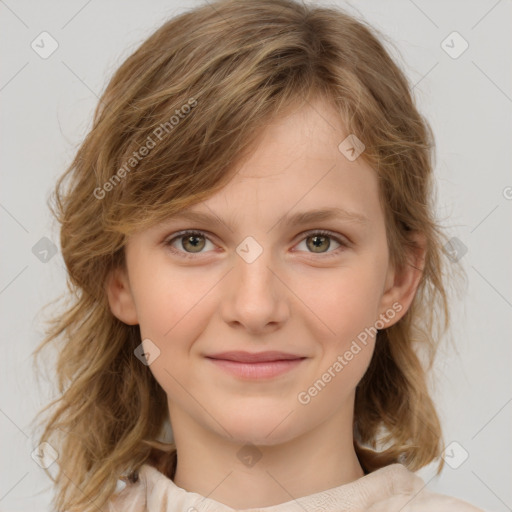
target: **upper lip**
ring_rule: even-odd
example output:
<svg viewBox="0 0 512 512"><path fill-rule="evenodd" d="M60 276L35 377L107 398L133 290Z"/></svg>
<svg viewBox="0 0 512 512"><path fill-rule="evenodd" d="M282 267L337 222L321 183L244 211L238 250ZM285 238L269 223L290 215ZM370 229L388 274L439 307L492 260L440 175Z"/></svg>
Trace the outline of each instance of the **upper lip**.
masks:
<svg viewBox="0 0 512 512"><path fill-rule="evenodd" d="M259 362L266 362L282 360L288 360L303 359L305 356L276 351L268 351L256 353L252 353L243 351L229 351L206 356L207 358L216 359L227 360L246 363Z"/></svg>

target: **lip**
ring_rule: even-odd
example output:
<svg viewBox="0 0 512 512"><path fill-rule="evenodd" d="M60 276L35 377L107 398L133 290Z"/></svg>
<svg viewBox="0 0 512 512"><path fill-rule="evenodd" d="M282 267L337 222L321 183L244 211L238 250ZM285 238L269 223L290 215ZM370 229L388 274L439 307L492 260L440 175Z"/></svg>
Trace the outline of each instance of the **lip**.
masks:
<svg viewBox="0 0 512 512"><path fill-rule="evenodd" d="M297 367L306 357L298 355L275 351L271 351L256 353L252 353L240 351L231 351L212 355L206 357L219 368L239 378L253 380L273 378L288 372Z"/></svg>
<svg viewBox="0 0 512 512"><path fill-rule="evenodd" d="M212 359L232 361L246 363L273 362L273 361L290 360L302 359L305 356L276 351L269 351L254 353L243 351L230 351L206 356L207 357Z"/></svg>

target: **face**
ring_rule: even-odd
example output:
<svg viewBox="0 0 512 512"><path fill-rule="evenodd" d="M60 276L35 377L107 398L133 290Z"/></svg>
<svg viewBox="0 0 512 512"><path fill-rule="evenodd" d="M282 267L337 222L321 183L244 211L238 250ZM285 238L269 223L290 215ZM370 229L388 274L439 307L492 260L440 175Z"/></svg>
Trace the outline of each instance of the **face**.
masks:
<svg viewBox="0 0 512 512"><path fill-rule="evenodd" d="M398 273L390 266L383 211L380 206L376 173L360 157L351 162L337 147L348 136L330 104L316 101L269 126L257 142L255 152L240 166L227 186L207 200L187 210L211 216L210 220L175 217L131 236L126 243L126 271L119 270L107 286L112 312L127 324L139 324L145 349L151 355L149 368L167 394L173 430L180 421L192 423L225 438L269 445L298 437L338 414L352 414L355 389L370 363L375 341L375 328L384 329L399 320L411 302L419 277L409 272ZM332 210L333 216L310 215L297 218L298 213ZM246 362L256 353L264 361Z"/></svg>

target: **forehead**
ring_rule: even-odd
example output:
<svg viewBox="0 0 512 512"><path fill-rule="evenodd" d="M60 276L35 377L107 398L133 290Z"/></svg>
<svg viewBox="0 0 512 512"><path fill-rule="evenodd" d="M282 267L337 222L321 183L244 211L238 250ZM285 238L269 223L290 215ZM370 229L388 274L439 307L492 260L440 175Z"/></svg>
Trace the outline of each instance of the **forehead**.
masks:
<svg viewBox="0 0 512 512"><path fill-rule="evenodd" d="M255 140L250 154L238 165L234 166L232 179L225 187L201 204L201 208L194 207L190 209L214 212L232 212L236 216L253 216L270 221L287 213L295 219L308 210L327 209L343 209L346 218L373 220L382 215L379 199L377 174L361 156L351 162L338 147L348 136L338 111L327 102L318 100L293 111L285 117L279 118L265 128Z"/></svg>

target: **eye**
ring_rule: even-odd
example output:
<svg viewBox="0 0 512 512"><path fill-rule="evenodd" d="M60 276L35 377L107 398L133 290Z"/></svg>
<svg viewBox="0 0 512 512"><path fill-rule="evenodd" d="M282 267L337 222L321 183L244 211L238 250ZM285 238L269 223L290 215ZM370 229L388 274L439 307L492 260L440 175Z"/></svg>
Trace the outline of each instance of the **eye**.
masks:
<svg viewBox="0 0 512 512"><path fill-rule="evenodd" d="M188 258L195 258L195 254L201 254L208 243L214 245L205 233L201 231L191 230L179 232L163 243L174 253L180 256ZM306 253L309 249L312 254L319 254L336 255L341 247L348 247L349 243L344 241L333 233L329 231L319 230L314 230L302 234L301 243L306 243ZM331 251L327 251L331 246L330 240L334 240L338 247Z"/></svg>
<svg viewBox="0 0 512 512"><path fill-rule="evenodd" d="M202 249L206 246L206 241L212 243L204 233L200 231L184 231L177 234L167 241L165 243L171 250L174 253L187 258L193 258L195 254L200 254ZM176 242L179 248L175 248ZM190 250L192 252L186 252Z"/></svg>
<svg viewBox="0 0 512 512"><path fill-rule="evenodd" d="M350 245L334 234L329 231L321 230L317 230L315 231L310 231L302 234L303 238L303 242L307 248L314 254L326 254L327 257L336 255L339 251L340 247L347 247ZM327 252L331 245L330 240L334 240L338 247L331 251Z"/></svg>

